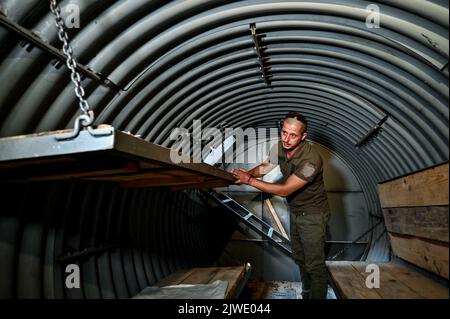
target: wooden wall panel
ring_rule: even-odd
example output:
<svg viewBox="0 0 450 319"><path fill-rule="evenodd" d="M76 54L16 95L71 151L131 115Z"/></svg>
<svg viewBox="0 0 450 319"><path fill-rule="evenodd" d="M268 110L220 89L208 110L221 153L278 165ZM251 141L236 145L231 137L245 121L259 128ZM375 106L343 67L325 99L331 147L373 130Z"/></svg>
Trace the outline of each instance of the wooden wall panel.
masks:
<svg viewBox="0 0 450 319"><path fill-rule="evenodd" d="M418 266L448 279L449 277L449 249L448 245L444 245L427 240L411 237L406 237L390 233L389 233L392 249L397 256Z"/></svg>
<svg viewBox="0 0 450 319"><path fill-rule="evenodd" d="M448 279L449 239L449 199L448 162L441 165L389 181L378 185L380 201L383 212L385 224L389 233L392 249L395 255L418 266Z"/></svg>
<svg viewBox="0 0 450 319"><path fill-rule="evenodd" d="M445 205L449 205L449 185L448 180L449 172L447 163L441 165L404 177L380 184L378 186L381 208L392 207L400 207Z"/></svg>
<svg viewBox="0 0 450 319"><path fill-rule="evenodd" d="M437 240L448 243L449 241L449 206L431 206L429 207L415 207L387 208L383 209L383 212L386 226L388 231L399 234L414 236L427 239Z"/></svg>

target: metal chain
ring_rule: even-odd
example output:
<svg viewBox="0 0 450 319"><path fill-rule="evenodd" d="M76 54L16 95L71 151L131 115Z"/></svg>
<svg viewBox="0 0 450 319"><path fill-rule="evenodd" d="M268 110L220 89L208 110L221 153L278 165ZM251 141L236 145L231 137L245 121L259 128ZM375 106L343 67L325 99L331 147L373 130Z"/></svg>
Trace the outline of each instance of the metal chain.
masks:
<svg viewBox="0 0 450 319"><path fill-rule="evenodd" d="M77 64L73 56L73 50L70 44L65 24L61 16L61 11L56 0L50 0L50 6L51 12L56 16L56 25L58 29L58 36L63 45L63 51L66 58L66 64L71 72L71 80L75 86L75 93L79 101L79 107L84 114L79 115L75 120L74 128L72 132L62 133L55 137L56 140L63 141L74 139L79 135L82 128L87 130L90 134L90 135L96 137L113 135L114 128L94 129L92 126L94 119L94 112L91 110L87 101L84 97L85 92L81 84L81 75L76 71Z"/></svg>
<svg viewBox="0 0 450 319"><path fill-rule="evenodd" d="M63 51L66 58L66 66L70 69L71 73L71 79L75 86L75 93L79 101L79 106L85 115L89 116L92 120L89 125L93 122L93 113L89 111L91 110L87 101L84 97L85 92L81 84L81 79L80 74L76 71L77 64L73 56L73 49L69 43L69 39L63 19L61 16L61 12L60 8L57 3L57 0L50 0L50 7L51 11L56 17L56 25L58 29L58 36L60 40L63 44Z"/></svg>

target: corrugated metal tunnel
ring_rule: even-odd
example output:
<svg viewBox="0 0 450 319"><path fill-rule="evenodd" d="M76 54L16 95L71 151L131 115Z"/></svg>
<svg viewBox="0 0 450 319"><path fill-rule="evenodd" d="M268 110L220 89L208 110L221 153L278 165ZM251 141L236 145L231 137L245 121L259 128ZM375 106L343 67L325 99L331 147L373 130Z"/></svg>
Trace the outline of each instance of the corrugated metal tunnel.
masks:
<svg viewBox="0 0 450 319"><path fill-rule="evenodd" d="M120 130L141 136L145 140L168 148L173 144L169 134L176 127L192 130L194 120L202 120L202 127L219 127L222 122L233 128L275 128L288 111L297 110L309 119L309 140L320 146L331 162L338 163L333 173L329 170L329 193L358 192L362 208L348 223L360 233L374 226L383 217L377 190L378 183L446 162L449 156L448 23L448 2L443 0L415 1L364 1L360 0L282 1L256 0L121 1L69 0L60 2L63 17L70 15L69 4L80 10L80 27L69 28L69 36L79 67L84 70L82 81L88 101L96 116L95 124L109 124ZM223 253L236 227L235 221L219 209L212 207L202 193L196 190L173 191L168 188L124 188L105 182L66 181L24 184L2 184L0 224L0 298L127 298L178 269L213 264ZM0 137L72 128L75 118L80 114L67 67L60 58L61 46L48 2L39 0L0 0ZM367 244L359 256L364 260L389 260L390 249L385 227L381 223L365 237ZM98 249L80 262L84 288L80 290L65 289L63 265L74 252ZM250 26L255 28L266 59L259 60ZM351 176L351 188L342 187L336 176L339 172ZM335 227L345 224L339 216ZM376 13L374 21L367 18Z"/></svg>

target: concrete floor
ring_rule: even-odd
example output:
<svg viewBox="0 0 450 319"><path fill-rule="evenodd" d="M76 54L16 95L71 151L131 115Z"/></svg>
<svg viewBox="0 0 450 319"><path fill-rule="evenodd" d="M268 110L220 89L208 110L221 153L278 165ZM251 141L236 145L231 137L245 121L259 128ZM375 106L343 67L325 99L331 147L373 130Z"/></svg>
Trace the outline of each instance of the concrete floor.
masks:
<svg viewBox="0 0 450 319"><path fill-rule="evenodd" d="M241 295L241 299L302 299L302 284L299 282L277 281L268 281L264 282L258 281L249 281L246 287L243 291ZM327 299L337 299L336 295L331 287L328 287Z"/></svg>

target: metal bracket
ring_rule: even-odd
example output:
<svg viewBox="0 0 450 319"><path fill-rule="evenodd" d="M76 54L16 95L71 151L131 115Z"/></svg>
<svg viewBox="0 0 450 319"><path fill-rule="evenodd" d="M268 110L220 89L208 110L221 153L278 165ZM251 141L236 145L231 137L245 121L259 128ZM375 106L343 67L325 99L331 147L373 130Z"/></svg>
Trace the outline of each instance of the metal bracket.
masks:
<svg viewBox="0 0 450 319"><path fill-rule="evenodd" d="M88 114L83 114L79 116L75 119L75 124L74 129L70 132L66 133L62 133L54 138L58 141L72 140L77 137L81 131L81 127L88 130L88 131L93 137L106 136L113 134L113 128L111 127L104 129L92 129L92 125L94 118L94 114L92 110L87 113Z"/></svg>
<svg viewBox="0 0 450 319"><path fill-rule="evenodd" d="M389 115L385 115L373 128L372 127L361 140L355 144L355 147L359 147L363 145L367 142L372 138L376 136L382 125L386 122L389 117Z"/></svg>
<svg viewBox="0 0 450 319"><path fill-rule="evenodd" d="M269 79L271 76L268 72L270 71L271 67L268 63L270 59L268 56L265 56L264 51L268 48L266 47L261 45L260 40L264 35L262 34L257 34L256 29L256 24L252 23L251 25L250 23L250 28L255 50L258 58L258 62L260 66L260 70L262 74L261 76L263 79L266 85L270 85L270 83Z"/></svg>
<svg viewBox="0 0 450 319"><path fill-rule="evenodd" d="M55 262L66 263L77 262L81 260L81 259L85 259L89 258L93 256L96 256L108 251L113 250L119 247L119 245L117 244L112 244L114 245L110 245L101 247L92 247L84 249L84 250L72 253L69 253L66 255L55 257Z"/></svg>
<svg viewBox="0 0 450 319"><path fill-rule="evenodd" d="M8 19L4 13L0 11L0 24L9 30L22 37L28 42L38 47L44 51L51 55L59 61L64 65L66 61L63 53L59 50L53 46L43 40L35 33L28 29L23 27L16 23ZM99 72L94 71L87 66L77 63L76 68L79 72L91 79L104 86L112 89L117 92L123 91L123 89L105 76Z"/></svg>

